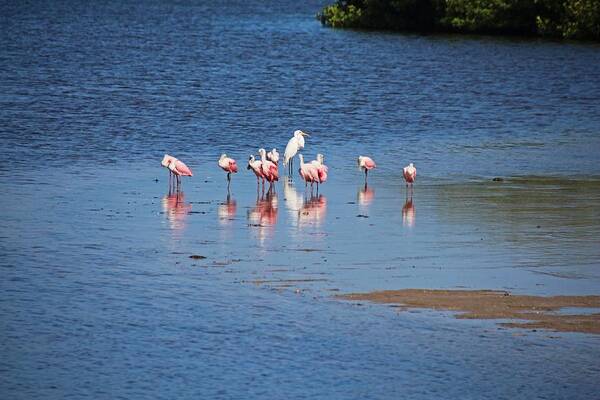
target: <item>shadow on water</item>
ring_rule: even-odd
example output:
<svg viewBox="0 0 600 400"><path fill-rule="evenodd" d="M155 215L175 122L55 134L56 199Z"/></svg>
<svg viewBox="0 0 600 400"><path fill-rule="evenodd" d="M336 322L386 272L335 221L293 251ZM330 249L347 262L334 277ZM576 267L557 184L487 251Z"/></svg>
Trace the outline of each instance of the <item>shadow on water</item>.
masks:
<svg viewBox="0 0 600 400"><path fill-rule="evenodd" d="M515 247L532 250L544 255L542 260L534 259L527 261L532 266L571 265L583 265L600 258L600 211L597 206L600 202L600 180L596 179L577 180L564 178L526 176L511 178L498 182L493 181L440 185L437 190L440 217L450 225L461 224L476 227L481 226L481 230L498 242L505 242Z"/></svg>

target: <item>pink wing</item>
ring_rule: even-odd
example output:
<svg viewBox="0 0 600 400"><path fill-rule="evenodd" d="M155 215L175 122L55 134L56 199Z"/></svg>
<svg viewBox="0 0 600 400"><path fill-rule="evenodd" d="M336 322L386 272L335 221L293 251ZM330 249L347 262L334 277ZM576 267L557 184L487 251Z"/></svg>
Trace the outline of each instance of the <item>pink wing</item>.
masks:
<svg viewBox="0 0 600 400"><path fill-rule="evenodd" d="M255 164L255 170L254 168L255 174L261 178L265 178L265 175L263 171L263 165L262 161L256 161Z"/></svg>
<svg viewBox="0 0 600 400"><path fill-rule="evenodd" d="M364 162L364 164L367 169L371 169L376 168L376 164L375 163L371 158L367 157L365 157Z"/></svg>
<svg viewBox="0 0 600 400"><path fill-rule="evenodd" d="M309 165L309 171L312 181L316 181L317 183L319 180L319 172L317 168L313 166Z"/></svg>
<svg viewBox="0 0 600 400"><path fill-rule="evenodd" d="M324 166L318 169L319 177L319 182L322 183L326 182L327 178L327 168Z"/></svg>
<svg viewBox="0 0 600 400"><path fill-rule="evenodd" d="M303 167L299 168L299 173L305 182L311 182L311 177L309 173L306 168L301 168Z"/></svg>
<svg viewBox="0 0 600 400"><path fill-rule="evenodd" d="M182 161L178 160L175 163L175 167L178 173L184 176L193 176L191 169L184 163Z"/></svg>
<svg viewBox="0 0 600 400"><path fill-rule="evenodd" d="M278 181L278 169L276 164L275 163L271 163L269 166L269 171L272 177L273 181Z"/></svg>
<svg viewBox="0 0 600 400"><path fill-rule="evenodd" d="M235 173L239 172L238 171L238 168L235 160L231 159L230 158L229 164L229 168L230 172Z"/></svg>

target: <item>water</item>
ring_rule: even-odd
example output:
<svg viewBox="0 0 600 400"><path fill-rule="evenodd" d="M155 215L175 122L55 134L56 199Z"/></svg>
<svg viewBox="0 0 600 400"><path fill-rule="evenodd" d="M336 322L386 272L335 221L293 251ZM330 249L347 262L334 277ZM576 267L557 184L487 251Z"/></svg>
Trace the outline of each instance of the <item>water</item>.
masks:
<svg viewBox="0 0 600 400"><path fill-rule="evenodd" d="M456 320L446 314L426 311L401 313L384 306L360 306L335 300L332 295L345 292L416 287L505 289L526 294L600 294L600 77L599 45L474 37L401 35L333 30L321 27L313 17L323 2L168 2L83 4L68 2L1 4L0 141L6 162L1 163L0 296L0 393L7 398L419 398L596 398L600 369L597 336L499 328L493 321ZM282 147L297 127L311 132L304 154L325 153L331 179L311 198L297 178L293 185L278 184L274 197L257 196L254 176L243 168L233 178L231 198L227 196L224 175L215 164L222 151L237 159L240 166L259 147ZM183 199L167 198L167 174L157 164L165 151L180 157L195 171L195 177L183 182ZM359 154L370 154L378 163L366 191L354 161ZM406 194L399 168L412 160L420 171L412 200Z"/></svg>

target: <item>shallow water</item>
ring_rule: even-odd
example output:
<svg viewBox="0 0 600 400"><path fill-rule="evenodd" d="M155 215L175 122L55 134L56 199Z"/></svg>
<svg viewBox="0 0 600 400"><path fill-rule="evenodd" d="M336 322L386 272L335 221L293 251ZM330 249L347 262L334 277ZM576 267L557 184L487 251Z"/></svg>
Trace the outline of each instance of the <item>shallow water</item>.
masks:
<svg viewBox="0 0 600 400"><path fill-rule="evenodd" d="M436 312L400 313L383 306L361 306L332 299L333 293L418 287L506 289L523 294L600 294L600 74L598 45L448 36L427 37L330 30L312 19L321 2L229 2L222 5L198 3L82 4L74 2L3 4L0 62L0 142L7 162L0 164L1 209L0 280L0 393L6 398L198 398L401 398L568 398L595 398L600 374L597 336L501 329L491 321L464 321ZM275 196L257 195L254 176L244 168L234 176L230 198L216 160L222 151L237 159L241 167L258 146L282 148L295 128L310 130L305 155L324 152L331 175L318 196L310 196L296 177L293 185L277 183ZM195 172L194 178L184 180L182 197L167 196L167 174L158 164L165 150L183 159ZM360 154L371 154L378 164L366 190L354 159ZM407 196L399 168L412 160L420 171L412 199Z"/></svg>

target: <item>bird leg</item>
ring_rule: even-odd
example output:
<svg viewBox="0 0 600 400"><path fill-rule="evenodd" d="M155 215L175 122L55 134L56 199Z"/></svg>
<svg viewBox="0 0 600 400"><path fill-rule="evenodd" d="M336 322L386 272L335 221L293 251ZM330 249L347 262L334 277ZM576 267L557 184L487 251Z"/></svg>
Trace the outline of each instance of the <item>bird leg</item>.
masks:
<svg viewBox="0 0 600 400"><path fill-rule="evenodd" d="M365 169L365 186L367 183L368 173L368 169Z"/></svg>
<svg viewBox="0 0 600 400"><path fill-rule="evenodd" d="M227 184L228 191L229 191L231 179L231 172L228 172L227 176L228 186Z"/></svg>

